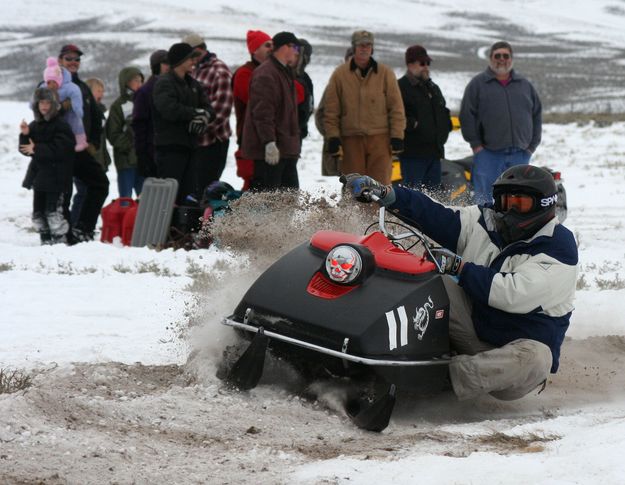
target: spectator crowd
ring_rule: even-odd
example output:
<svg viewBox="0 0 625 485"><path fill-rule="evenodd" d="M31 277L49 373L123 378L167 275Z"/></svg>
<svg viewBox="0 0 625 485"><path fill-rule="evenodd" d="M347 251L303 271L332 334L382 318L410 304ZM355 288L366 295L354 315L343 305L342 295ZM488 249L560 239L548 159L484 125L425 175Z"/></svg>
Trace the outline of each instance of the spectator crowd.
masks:
<svg viewBox="0 0 625 485"><path fill-rule="evenodd" d="M19 151L31 159L22 185L33 190L33 223L44 244L64 242L70 244L92 240L100 211L109 191L108 168L115 164L119 197L139 196L146 177L173 178L178 182L177 205L185 205L200 200L205 189L222 177L234 130L236 173L243 181L243 190L260 191L299 188L297 164L311 115L324 139L321 167L323 175L365 174L384 184L390 184L394 157L399 160L403 184L435 190L441 186L441 160L452 123L443 93L430 77L432 58L421 44L409 46L405 52L406 73L398 80L392 69L374 58L375 34L365 30L354 31L343 62L333 72L316 108L312 81L306 71L314 51L310 43L290 32L277 32L273 37L259 30L249 30L245 39L250 58L233 72L209 47L202 36L193 32L165 50L156 50L149 56L150 74L147 79L138 67L124 66L118 73L119 95L108 109L101 103L106 87L99 78L82 79L79 73L83 52L75 43L62 46L57 57L49 57L31 103L35 120L20 125ZM532 84L513 69L513 49L508 42L497 42L490 48L488 66L468 83L461 102L460 119L463 136L474 152L473 182L476 202L491 203L493 181L510 166L528 164L541 139L541 102ZM233 131L229 121L233 108L237 124Z"/></svg>

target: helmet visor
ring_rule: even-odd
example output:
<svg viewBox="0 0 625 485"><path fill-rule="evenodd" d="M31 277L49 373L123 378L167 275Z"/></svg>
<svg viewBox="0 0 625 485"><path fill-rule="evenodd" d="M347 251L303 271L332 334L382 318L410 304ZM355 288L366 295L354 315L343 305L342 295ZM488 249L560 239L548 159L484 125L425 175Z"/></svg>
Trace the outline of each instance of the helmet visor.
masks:
<svg viewBox="0 0 625 485"><path fill-rule="evenodd" d="M505 212L511 209L515 209L519 213L523 214L531 212L534 208L534 204L535 200L533 196L525 194L511 194L500 194L500 205L503 212Z"/></svg>

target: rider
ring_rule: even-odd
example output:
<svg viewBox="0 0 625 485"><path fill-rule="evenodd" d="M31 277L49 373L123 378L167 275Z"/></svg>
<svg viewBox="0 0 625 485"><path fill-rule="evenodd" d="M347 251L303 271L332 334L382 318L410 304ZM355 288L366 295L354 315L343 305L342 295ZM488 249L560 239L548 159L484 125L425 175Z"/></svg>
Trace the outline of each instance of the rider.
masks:
<svg viewBox="0 0 625 485"><path fill-rule="evenodd" d="M558 222L556 215L557 190L552 175L541 167L520 165L507 169L493 184L494 204L450 208L436 202L419 191L400 186L385 186L367 176L349 174L345 178L347 188L358 201L371 201L369 194L377 195L379 203L405 221L422 229L425 234L444 247L433 251L434 258L445 275L443 279L450 301L450 343L455 353L450 362L450 377L455 394L462 400L488 393L501 400L519 399L546 381L549 372L554 373L558 370L560 350L573 308L574 293L576 288L578 253L573 234Z"/></svg>

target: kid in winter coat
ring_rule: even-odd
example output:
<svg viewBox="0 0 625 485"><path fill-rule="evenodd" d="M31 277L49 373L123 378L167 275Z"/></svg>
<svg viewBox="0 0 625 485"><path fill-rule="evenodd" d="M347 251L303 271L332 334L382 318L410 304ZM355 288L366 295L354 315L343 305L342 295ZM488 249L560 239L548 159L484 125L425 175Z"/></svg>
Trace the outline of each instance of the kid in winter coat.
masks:
<svg viewBox="0 0 625 485"><path fill-rule="evenodd" d="M118 77L120 96L112 103L106 125L106 137L113 147L113 156L118 175L118 188L120 197L131 197L134 188L136 195L140 195L144 179L137 171L137 158L134 146L134 136L131 124L132 120L134 93L143 85L144 76L137 67L125 67L120 72Z"/></svg>
<svg viewBox="0 0 625 485"><path fill-rule="evenodd" d="M24 121L20 124L19 152L32 158L23 185L27 189L34 189L32 221L35 229L40 235L42 245L66 242L69 224L63 209L64 197L71 189L75 139L70 126L57 114L60 108L55 93L47 88L38 88L35 92L32 103L35 120L29 124Z"/></svg>
<svg viewBox="0 0 625 485"><path fill-rule="evenodd" d="M56 93L59 101L64 109L63 118L70 126L75 136L75 151L79 152L84 150L88 147L87 139L82 119L83 117L83 98L79 87L72 82L72 78L70 72L66 69L60 66L57 59L50 56L47 60L47 66L43 73L44 81L47 87Z"/></svg>

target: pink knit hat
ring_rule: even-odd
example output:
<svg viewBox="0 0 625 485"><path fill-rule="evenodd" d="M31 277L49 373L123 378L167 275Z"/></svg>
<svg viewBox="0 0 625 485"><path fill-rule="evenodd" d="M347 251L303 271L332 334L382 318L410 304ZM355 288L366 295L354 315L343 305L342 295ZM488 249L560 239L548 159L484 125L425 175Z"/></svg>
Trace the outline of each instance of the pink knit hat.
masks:
<svg viewBox="0 0 625 485"><path fill-rule="evenodd" d="M247 33L247 45L249 53L252 54L263 44L268 41L272 40L270 36L264 32L259 30L255 31L249 30Z"/></svg>
<svg viewBox="0 0 625 485"><path fill-rule="evenodd" d="M47 83L49 81L55 81L59 87L63 84L63 74L56 58L50 56L47 60L47 66L43 74L44 81Z"/></svg>

